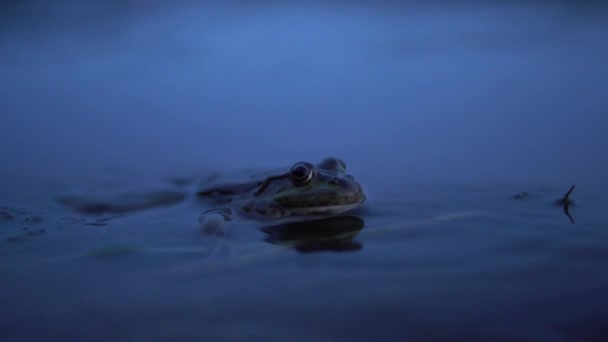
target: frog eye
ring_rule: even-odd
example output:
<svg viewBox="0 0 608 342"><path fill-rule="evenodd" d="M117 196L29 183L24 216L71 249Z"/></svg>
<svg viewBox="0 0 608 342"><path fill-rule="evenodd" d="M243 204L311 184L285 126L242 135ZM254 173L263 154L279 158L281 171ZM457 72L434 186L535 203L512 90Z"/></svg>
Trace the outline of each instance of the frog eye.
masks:
<svg viewBox="0 0 608 342"><path fill-rule="evenodd" d="M289 177L292 183L297 186L301 186L305 185L310 182L313 176L314 172L314 168L311 164L303 162L298 163L294 164L289 173Z"/></svg>

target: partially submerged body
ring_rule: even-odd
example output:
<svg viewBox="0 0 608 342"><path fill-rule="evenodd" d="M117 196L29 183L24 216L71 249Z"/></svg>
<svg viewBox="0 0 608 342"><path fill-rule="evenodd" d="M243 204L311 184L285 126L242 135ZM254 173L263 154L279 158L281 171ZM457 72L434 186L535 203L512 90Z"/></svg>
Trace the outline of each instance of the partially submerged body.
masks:
<svg viewBox="0 0 608 342"><path fill-rule="evenodd" d="M212 200L223 205L229 204L231 208L214 209L203 212L199 218L199 223L204 232L216 234L221 232L233 218L234 214L232 208L248 216L259 218L289 220L316 219L344 213L357 207L367 199L361 187L346 171L345 163L341 160L336 158L326 158L320 163L316 165L305 162L298 162L289 169L267 174L263 177L239 183L225 183L206 186L197 192L198 197Z"/></svg>
<svg viewBox="0 0 608 342"><path fill-rule="evenodd" d="M361 187L351 175L347 174L344 162L336 158L326 158L321 163L314 165L304 162L295 163L289 170L267 175L266 177L242 183L219 184L205 187L196 193L199 197L212 199L222 203L231 203L235 208L244 213L260 217L277 218L333 215L345 212L357 207L364 201L366 197Z"/></svg>
<svg viewBox="0 0 608 342"><path fill-rule="evenodd" d="M266 173L254 178L249 175L241 182L203 184L201 188L190 190L196 192L199 198L211 200L218 208L202 213L198 223L221 227L222 222L232 221L234 211L258 218L280 219L287 218L298 218L302 219L326 217L347 212L359 206L366 197L361 187L352 176L346 173L345 162L336 158L327 158L317 165L304 162L296 163L289 169ZM93 194L64 197L59 201L85 214L120 214L177 204L189 197L188 190L180 183L177 188L161 190L125 192L111 194Z"/></svg>

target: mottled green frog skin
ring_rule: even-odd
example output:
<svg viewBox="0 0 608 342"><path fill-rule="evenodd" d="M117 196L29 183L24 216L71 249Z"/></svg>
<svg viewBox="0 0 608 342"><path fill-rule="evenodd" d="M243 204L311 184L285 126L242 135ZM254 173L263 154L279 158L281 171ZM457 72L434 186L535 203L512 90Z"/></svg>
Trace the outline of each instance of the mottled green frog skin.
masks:
<svg viewBox="0 0 608 342"><path fill-rule="evenodd" d="M205 188L198 191L198 196L235 204L242 212L264 217L277 218L296 216L321 216L338 214L355 208L363 202L366 197L361 187L352 176L346 173L345 163L337 158L330 157L315 165L303 162L294 164L290 170L269 175L264 178L242 183L222 184Z"/></svg>

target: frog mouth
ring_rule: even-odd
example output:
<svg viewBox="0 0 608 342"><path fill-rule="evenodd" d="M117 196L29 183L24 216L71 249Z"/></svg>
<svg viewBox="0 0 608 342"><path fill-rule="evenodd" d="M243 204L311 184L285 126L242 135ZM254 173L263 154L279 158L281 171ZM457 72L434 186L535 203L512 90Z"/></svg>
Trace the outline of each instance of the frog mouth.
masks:
<svg viewBox="0 0 608 342"><path fill-rule="evenodd" d="M344 205L325 206L313 207L295 208L286 210L287 214L292 216L315 215L331 215L343 213L352 209L358 206L358 204L342 204Z"/></svg>
<svg viewBox="0 0 608 342"><path fill-rule="evenodd" d="M314 206L290 207L283 207L284 211L287 216L293 216L316 215L333 215L343 213L347 211L351 210L357 207L366 200L366 196L363 194L358 194L355 201L345 201L346 203L324 205Z"/></svg>

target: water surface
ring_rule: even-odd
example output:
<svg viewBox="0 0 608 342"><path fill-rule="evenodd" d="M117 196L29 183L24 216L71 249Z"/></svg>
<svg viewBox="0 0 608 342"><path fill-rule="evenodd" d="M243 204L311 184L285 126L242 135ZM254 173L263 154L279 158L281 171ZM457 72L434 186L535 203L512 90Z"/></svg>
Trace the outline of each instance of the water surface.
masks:
<svg viewBox="0 0 608 342"><path fill-rule="evenodd" d="M448 340L604 340L608 334L605 324L608 287L605 195L608 68L606 9L592 2L528 3L464 2L453 5L380 2L374 5L337 1L330 4L227 3L103 2L29 2L3 4L0 16L0 200L1 338L11 340L54 338L101 339L308 340ZM208 206L195 199L190 188L169 183L167 179L204 179L210 175L286 166L300 160L315 162L332 155L342 158L369 195L367 203L340 232L340 243L317 242L332 237L313 230L313 247L293 248L294 235L272 235L255 222L235 222L227 236L201 234L196 217ZM183 189L185 200L144 211L115 215L84 215L59 204L56 198L85 191L107 194L117 190ZM575 182L574 226L553 202ZM533 195L522 201L511 197L523 190Z"/></svg>

